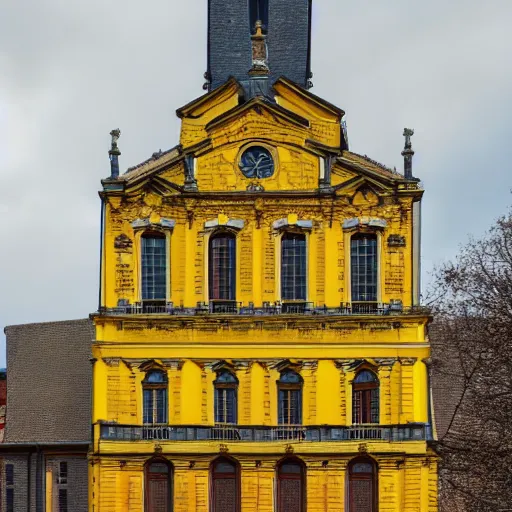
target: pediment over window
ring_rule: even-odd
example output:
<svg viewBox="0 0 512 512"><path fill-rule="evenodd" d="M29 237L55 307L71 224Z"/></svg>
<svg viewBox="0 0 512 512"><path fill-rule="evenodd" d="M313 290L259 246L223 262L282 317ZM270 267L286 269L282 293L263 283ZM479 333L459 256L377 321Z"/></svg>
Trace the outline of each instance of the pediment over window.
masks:
<svg viewBox="0 0 512 512"><path fill-rule="evenodd" d="M150 218L145 218L143 219L137 219L132 222L131 225L134 230L143 229L153 228L164 229L173 229L177 222L173 219L165 218L161 218L155 222L150 220Z"/></svg>
<svg viewBox="0 0 512 512"><path fill-rule="evenodd" d="M139 370L143 372L147 372L151 370L155 370L165 372L166 370L164 366L160 363L153 359L152 359L142 362L139 366Z"/></svg>
<svg viewBox="0 0 512 512"><path fill-rule="evenodd" d="M342 222L342 226L343 230L349 230L356 229L359 227L366 227L376 229L385 229L388 225L386 220L376 217L371 217L366 216L362 217L358 217L346 219Z"/></svg>

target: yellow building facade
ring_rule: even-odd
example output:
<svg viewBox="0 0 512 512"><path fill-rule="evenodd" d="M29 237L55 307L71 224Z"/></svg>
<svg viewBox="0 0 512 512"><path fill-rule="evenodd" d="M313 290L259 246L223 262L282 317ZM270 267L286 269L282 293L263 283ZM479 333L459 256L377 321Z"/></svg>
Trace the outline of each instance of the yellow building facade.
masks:
<svg viewBox="0 0 512 512"><path fill-rule="evenodd" d="M89 459L90 510L96 512L275 512L433 512L437 510L437 458L427 443L432 439L429 375L428 312L419 306L419 207L423 191L410 172L410 131L407 136L405 176L348 150L342 123L343 111L310 93L306 87L283 77L272 79L268 66L265 22L251 36L253 66L246 81L232 77L176 112L182 121L180 145L118 175L118 132L113 132L111 177L103 181L100 309L93 317L97 334L93 346L93 443Z"/></svg>

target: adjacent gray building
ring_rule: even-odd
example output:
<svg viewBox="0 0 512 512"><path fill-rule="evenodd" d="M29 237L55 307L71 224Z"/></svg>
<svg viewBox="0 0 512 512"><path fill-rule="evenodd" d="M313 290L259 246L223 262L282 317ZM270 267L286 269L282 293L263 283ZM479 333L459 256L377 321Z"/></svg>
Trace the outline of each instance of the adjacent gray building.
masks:
<svg viewBox="0 0 512 512"><path fill-rule="evenodd" d="M88 475L87 454L90 440L91 382L90 346L95 333L89 319L78 320L20 325L5 328L7 340L7 400L5 438L0 446L1 472L1 510L7 512L88 512Z"/></svg>

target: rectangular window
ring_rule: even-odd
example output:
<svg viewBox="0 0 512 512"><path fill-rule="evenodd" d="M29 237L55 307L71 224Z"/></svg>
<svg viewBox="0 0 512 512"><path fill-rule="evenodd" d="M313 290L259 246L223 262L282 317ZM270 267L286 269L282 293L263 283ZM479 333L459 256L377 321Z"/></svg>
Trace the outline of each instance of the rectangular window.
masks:
<svg viewBox="0 0 512 512"><path fill-rule="evenodd" d="M151 389L144 389L143 394L144 394L143 401L144 408L143 413L143 419L145 424L163 424L167 423L167 390L163 388Z"/></svg>
<svg viewBox="0 0 512 512"><path fill-rule="evenodd" d="M7 488L6 491L6 512L14 512L14 489L12 488Z"/></svg>
<svg viewBox="0 0 512 512"><path fill-rule="evenodd" d="M221 234L212 236L209 246L209 298L213 300L235 300L236 292L236 240L234 236L230 234Z"/></svg>
<svg viewBox="0 0 512 512"><path fill-rule="evenodd" d="M68 466L67 462L60 462L59 469L59 484L67 484L68 472Z"/></svg>
<svg viewBox="0 0 512 512"><path fill-rule="evenodd" d="M167 277L166 258L166 237L158 237L142 236L142 300L166 300L166 283Z"/></svg>
<svg viewBox="0 0 512 512"><path fill-rule="evenodd" d="M7 486L10 485L14 485L14 465L12 464L6 464L5 467L5 477L6 481L5 482Z"/></svg>
<svg viewBox="0 0 512 512"><path fill-rule="evenodd" d="M306 267L306 242L305 235L289 233L285 233L282 238L281 243L281 294L283 300L306 300Z"/></svg>
<svg viewBox="0 0 512 512"><path fill-rule="evenodd" d="M216 396L215 397L215 423L227 423L236 424L236 389L232 388L221 388L219 387L215 389Z"/></svg>
<svg viewBox="0 0 512 512"><path fill-rule="evenodd" d="M378 273L377 260L377 239L375 235L354 235L351 239L351 292L352 302L377 302L377 277Z"/></svg>
<svg viewBox="0 0 512 512"><path fill-rule="evenodd" d="M68 500L67 489L59 489L58 494L58 511L61 512L68 512Z"/></svg>
<svg viewBox="0 0 512 512"><path fill-rule="evenodd" d="M301 424L301 391L298 389L280 389L279 392L279 419L278 417L279 424L286 425L297 425Z"/></svg>

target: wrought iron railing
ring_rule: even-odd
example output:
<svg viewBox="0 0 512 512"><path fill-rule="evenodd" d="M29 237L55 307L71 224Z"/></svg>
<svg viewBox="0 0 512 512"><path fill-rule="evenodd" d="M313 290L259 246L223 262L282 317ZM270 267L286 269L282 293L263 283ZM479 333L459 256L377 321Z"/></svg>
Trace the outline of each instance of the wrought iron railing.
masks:
<svg viewBox="0 0 512 512"><path fill-rule="evenodd" d="M146 425L142 426L111 424L101 423L100 428L100 438L104 440L121 441L195 441L274 442L284 441L303 442L323 442L365 440L394 442L392 441L418 441L427 439L428 425L420 423L414 423L402 425L364 425L342 426L304 426L292 425L270 426L253 426L231 425L225 424L212 426Z"/></svg>
<svg viewBox="0 0 512 512"><path fill-rule="evenodd" d="M213 314L226 315L249 316L296 315L352 316L372 316L430 314L430 309L424 306L416 306L404 307L400 301L394 301L389 303L363 302L341 303L338 307L316 306L311 302L298 301L288 302L264 302L261 307L256 307L251 303L245 305L235 301L213 301L209 303L198 302L195 307L176 306L173 302L158 302L144 303L138 302L130 304L121 301L117 307L100 309L98 314L111 315L161 315L192 316Z"/></svg>

